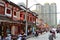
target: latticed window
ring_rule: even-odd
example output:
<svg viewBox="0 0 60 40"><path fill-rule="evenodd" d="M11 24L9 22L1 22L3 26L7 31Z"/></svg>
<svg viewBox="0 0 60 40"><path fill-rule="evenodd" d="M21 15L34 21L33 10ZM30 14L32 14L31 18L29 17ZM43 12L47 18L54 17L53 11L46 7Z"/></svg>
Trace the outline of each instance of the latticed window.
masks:
<svg viewBox="0 0 60 40"><path fill-rule="evenodd" d="M33 21L36 21L36 19L37 18L33 17Z"/></svg>
<svg viewBox="0 0 60 40"><path fill-rule="evenodd" d="M11 10L9 9L7 9L7 14L10 14L11 12Z"/></svg>
<svg viewBox="0 0 60 40"><path fill-rule="evenodd" d="M20 14L20 16L21 18L23 14Z"/></svg>
<svg viewBox="0 0 60 40"><path fill-rule="evenodd" d="M29 16L28 15L27 20L29 20Z"/></svg>
<svg viewBox="0 0 60 40"><path fill-rule="evenodd" d="M30 17L30 21L32 21L32 17Z"/></svg>
<svg viewBox="0 0 60 40"><path fill-rule="evenodd" d="M26 12L20 12L20 19L23 20L25 19L25 14L24 13Z"/></svg>
<svg viewBox="0 0 60 40"><path fill-rule="evenodd" d="M16 12L14 10L14 16L16 16Z"/></svg>
<svg viewBox="0 0 60 40"><path fill-rule="evenodd" d="M25 18L23 16L25 15L21 14L20 15L20 19L23 20Z"/></svg>

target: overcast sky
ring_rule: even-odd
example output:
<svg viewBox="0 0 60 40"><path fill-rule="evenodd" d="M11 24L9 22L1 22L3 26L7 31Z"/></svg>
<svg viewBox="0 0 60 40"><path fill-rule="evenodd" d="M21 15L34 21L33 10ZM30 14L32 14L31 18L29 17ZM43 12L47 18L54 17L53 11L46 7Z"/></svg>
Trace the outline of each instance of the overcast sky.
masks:
<svg viewBox="0 0 60 40"><path fill-rule="evenodd" d="M44 3L48 3L51 4L52 3L56 3L57 7L57 12L60 12L60 0L28 0L28 6L29 8L30 6L32 10L34 10L36 6L35 6L31 7L32 5L39 3L43 5ZM13 2L17 4L18 3L22 2L26 4L26 0L10 0ZM59 21L60 18L60 15L58 13L57 17Z"/></svg>
<svg viewBox="0 0 60 40"><path fill-rule="evenodd" d="M33 6L31 5L39 3L42 4L47 3L51 4L52 3L56 3L57 5L57 12L60 12L60 8L59 10L60 6L60 0L28 0L28 7ZM24 2L26 5L26 0L10 0L13 2L17 4L17 3ZM34 9L35 9L35 5L34 7L31 8Z"/></svg>

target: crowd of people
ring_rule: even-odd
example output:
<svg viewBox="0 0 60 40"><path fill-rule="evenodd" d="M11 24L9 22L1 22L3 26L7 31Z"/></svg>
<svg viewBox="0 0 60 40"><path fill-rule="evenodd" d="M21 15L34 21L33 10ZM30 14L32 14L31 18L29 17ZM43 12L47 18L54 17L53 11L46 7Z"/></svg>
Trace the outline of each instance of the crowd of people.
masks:
<svg viewBox="0 0 60 40"><path fill-rule="evenodd" d="M25 33L25 32L22 31L16 38L15 40L26 40L26 36L27 37ZM56 33L55 32L57 31L51 30L50 31L49 40L54 40L54 37L56 40ZM11 34L7 34L7 36L5 37L6 38L2 40L12 40L12 38ZM37 30L33 33L35 37L38 37L39 35L39 30ZM28 34L29 35L33 32L31 31L29 31ZM1 40L1 36L0 35L0 40Z"/></svg>

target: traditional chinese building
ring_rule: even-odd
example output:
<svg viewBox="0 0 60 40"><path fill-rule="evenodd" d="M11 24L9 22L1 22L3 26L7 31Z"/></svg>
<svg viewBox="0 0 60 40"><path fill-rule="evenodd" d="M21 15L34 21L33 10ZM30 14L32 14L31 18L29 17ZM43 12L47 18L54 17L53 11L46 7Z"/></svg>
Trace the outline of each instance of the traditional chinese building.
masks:
<svg viewBox="0 0 60 40"><path fill-rule="evenodd" d="M27 8L23 6L19 6L16 4L10 1L4 0L0 0L0 29L1 27L0 31L0 35L4 36L5 38L7 34L17 35L20 34L21 30L24 30L25 32L25 25L26 27L25 23L26 24L25 18L26 10ZM28 15L27 16L28 26L32 28L32 27L37 24L36 23L37 14L28 9L28 13L27 11ZM33 23L33 26L32 25Z"/></svg>
<svg viewBox="0 0 60 40"><path fill-rule="evenodd" d="M18 18L17 14L18 15L21 13L17 10L21 10L19 6L18 6L12 2L6 1L8 0L0 0L0 22L1 26L0 24L1 28L2 32L1 31L2 36L6 36L9 32L10 33L14 35L15 35L19 32L17 30L19 29L16 29L19 24L20 23L16 20L19 20L20 15ZM19 12L19 13L18 14L18 12Z"/></svg>

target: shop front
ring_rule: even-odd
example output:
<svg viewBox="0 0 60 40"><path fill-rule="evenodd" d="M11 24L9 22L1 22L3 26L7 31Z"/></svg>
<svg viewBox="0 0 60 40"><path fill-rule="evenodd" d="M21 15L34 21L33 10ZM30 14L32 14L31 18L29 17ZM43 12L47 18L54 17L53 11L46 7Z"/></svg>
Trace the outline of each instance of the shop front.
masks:
<svg viewBox="0 0 60 40"><path fill-rule="evenodd" d="M1 22L0 26L1 30L0 28L0 34L2 38L4 38L9 34L11 34L11 26L10 28L11 25L9 23L5 22Z"/></svg>
<svg viewBox="0 0 60 40"><path fill-rule="evenodd" d="M32 35L34 32L35 31L34 26L35 24L31 22L28 22L28 35Z"/></svg>

